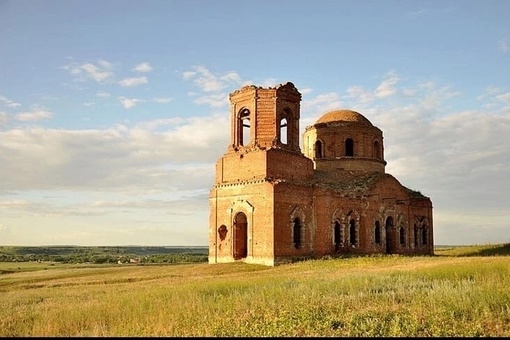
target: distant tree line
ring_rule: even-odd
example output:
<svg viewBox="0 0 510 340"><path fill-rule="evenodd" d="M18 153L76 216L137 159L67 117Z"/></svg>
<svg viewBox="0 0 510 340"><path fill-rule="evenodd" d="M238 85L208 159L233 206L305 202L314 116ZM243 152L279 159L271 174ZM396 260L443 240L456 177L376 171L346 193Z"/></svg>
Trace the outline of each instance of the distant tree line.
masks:
<svg viewBox="0 0 510 340"><path fill-rule="evenodd" d="M207 262L208 252L206 247L137 247L133 246L127 247L65 247L51 246L49 247L0 247L0 262L28 262L32 261L45 262L54 262L75 264L82 263L102 264L113 263L190 263Z"/></svg>

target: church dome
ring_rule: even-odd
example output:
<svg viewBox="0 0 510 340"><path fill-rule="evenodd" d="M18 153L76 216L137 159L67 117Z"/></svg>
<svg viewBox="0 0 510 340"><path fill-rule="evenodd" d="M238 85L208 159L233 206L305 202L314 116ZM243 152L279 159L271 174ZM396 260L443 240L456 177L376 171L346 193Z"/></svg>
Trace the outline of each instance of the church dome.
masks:
<svg viewBox="0 0 510 340"><path fill-rule="evenodd" d="M361 114L355 111L351 110L333 110L335 111L330 111L321 116L316 122L316 124L322 123L339 122L356 122L372 126L372 123L365 117Z"/></svg>

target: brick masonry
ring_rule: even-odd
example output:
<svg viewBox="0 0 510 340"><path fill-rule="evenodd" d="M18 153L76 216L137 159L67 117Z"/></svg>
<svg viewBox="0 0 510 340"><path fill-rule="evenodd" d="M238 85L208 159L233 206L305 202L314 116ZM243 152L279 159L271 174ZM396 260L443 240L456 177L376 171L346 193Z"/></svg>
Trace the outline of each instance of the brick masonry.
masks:
<svg viewBox="0 0 510 340"><path fill-rule="evenodd" d="M432 202L428 197L405 187L390 174L385 173L383 133L361 114L351 110L339 110L326 113L313 125L306 128L303 137L303 153L299 145L299 124L301 95L291 82L272 88L246 86L230 94L231 110L231 140L226 152L216 163L215 183L210 192L209 263L220 263L242 261L270 266L300 259L333 256L350 253L361 254L433 254Z"/></svg>

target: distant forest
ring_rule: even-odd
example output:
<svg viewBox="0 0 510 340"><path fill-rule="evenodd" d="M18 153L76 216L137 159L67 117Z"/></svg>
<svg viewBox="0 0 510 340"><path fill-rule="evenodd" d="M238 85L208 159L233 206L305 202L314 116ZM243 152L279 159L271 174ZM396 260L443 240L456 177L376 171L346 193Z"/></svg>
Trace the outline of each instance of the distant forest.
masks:
<svg viewBox="0 0 510 340"><path fill-rule="evenodd" d="M156 246L0 246L0 262L25 262L36 261L40 262L45 261L76 264L83 263L99 264L110 263L188 263L207 262L208 254L208 247L204 246L200 247Z"/></svg>

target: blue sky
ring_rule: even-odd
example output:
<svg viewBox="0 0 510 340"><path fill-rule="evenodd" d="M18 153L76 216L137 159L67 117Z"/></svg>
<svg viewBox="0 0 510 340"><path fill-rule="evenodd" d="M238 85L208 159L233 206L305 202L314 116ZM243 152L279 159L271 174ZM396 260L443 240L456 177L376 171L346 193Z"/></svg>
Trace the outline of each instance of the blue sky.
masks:
<svg viewBox="0 0 510 340"><path fill-rule="evenodd" d="M196 0L126 1L0 0L0 245L208 245L208 193L212 186L215 162L227 149L230 134L228 94L244 85L273 86L290 81L302 92L301 131L331 109L352 109L362 113L384 133L386 169L404 185L431 197L434 204L435 244L477 244L510 242L510 179L510 1L498 1L382 1L297 1Z"/></svg>

